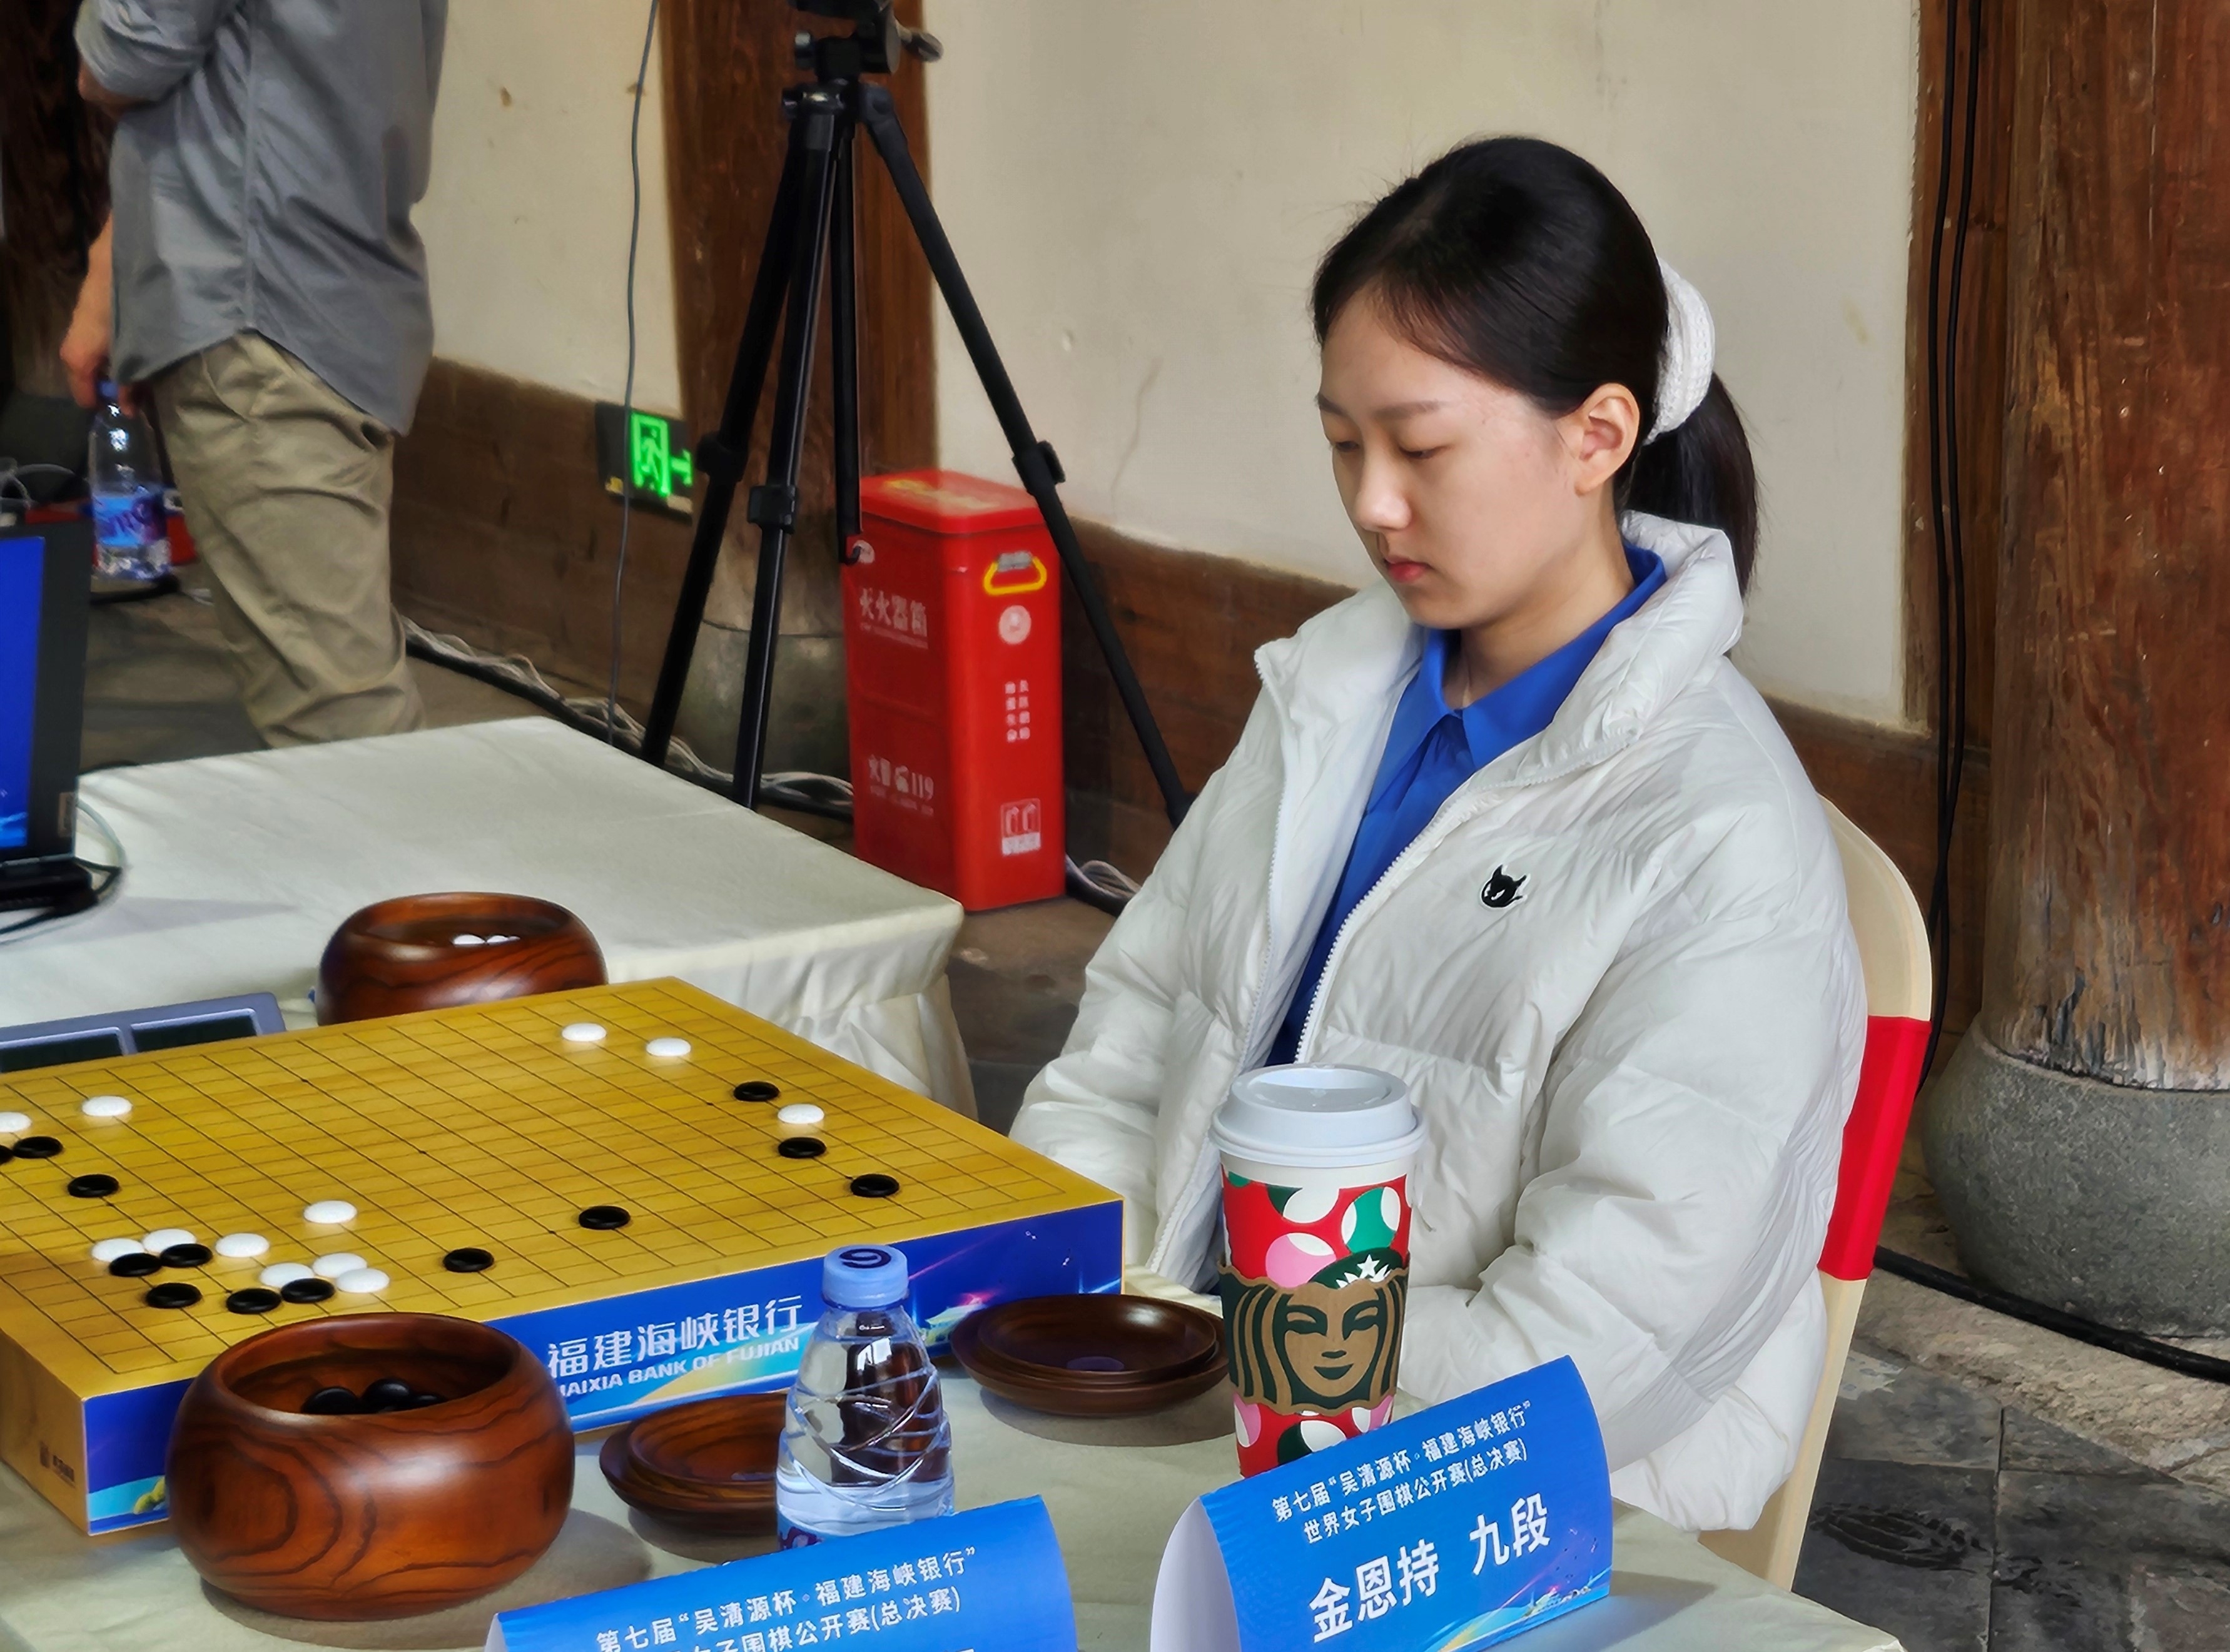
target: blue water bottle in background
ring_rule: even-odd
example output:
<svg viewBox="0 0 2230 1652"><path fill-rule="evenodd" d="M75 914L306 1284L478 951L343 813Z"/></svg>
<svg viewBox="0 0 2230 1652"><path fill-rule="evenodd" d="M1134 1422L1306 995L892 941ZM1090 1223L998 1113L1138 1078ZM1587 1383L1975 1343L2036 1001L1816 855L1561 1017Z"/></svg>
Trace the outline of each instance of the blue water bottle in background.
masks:
<svg viewBox="0 0 2230 1652"><path fill-rule="evenodd" d="M776 1476L777 1527L782 1546L795 1547L951 1513L955 1505L950 1433L935 1366L905 1306L909 1287L906 1258L895 1248L856 1244L831 1252L823 1263L824 1312L805 1349L786 1406Z"/></svg>
<svg viewBox="0 0 2230 1652"><path fill-rule="evenodd" d="M102 380L89 436L88 476L94 519L97 572L104 578L142 581L157 580L170 571L164 482L151 434L144 420L122 408L115 383Z"/></svg>

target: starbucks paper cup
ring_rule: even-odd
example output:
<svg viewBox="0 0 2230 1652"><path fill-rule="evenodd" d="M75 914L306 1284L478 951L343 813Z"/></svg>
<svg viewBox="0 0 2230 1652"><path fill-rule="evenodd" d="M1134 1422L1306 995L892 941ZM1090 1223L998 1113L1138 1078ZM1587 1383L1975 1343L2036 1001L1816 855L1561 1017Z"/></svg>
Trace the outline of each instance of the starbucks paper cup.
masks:
<svg viewBox="0 0 2230 1652"><path fill-rule="evenodd" d="M1391 1416L1409 1262L1410 1215L1407 1182L1426 1133L1401 1081L1373 1069L1323 1066L1257 1068L1236 1080L1209 1133L1222 1158L1225 1254L1221 1281L1241 1473L1257 1474L1382 1424Z"/></svg>

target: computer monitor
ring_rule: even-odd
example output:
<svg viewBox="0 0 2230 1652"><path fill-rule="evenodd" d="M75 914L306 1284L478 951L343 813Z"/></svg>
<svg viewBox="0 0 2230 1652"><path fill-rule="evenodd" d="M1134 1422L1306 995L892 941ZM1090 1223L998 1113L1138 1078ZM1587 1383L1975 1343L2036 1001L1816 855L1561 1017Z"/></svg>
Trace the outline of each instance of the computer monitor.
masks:
<svg viewBox="0 0 2230 1652"><path fill-rule="evenodd" d="M29 887L74 870L74 848L92 558L91 525L77 520L0 528L0 907L18 904Z"/></svg>

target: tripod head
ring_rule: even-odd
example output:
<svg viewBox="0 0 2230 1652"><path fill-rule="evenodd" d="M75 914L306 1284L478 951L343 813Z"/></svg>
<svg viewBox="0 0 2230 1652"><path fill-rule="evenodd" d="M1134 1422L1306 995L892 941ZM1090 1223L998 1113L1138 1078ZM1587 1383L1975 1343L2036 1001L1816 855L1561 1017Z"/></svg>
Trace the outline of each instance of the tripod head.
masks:
<svg viewBox="0 0 2230 1652"><path fill-rule="evenodd" d="M901 25L894 16L894 0L791 0L797 10L853 23L852 34L820 37L801 31L794 42L797 66L827 79L853 79L864 73L890 74L904 54L910 54L925 63L937 61L942 55L941 42L931 35Z"/></svg>

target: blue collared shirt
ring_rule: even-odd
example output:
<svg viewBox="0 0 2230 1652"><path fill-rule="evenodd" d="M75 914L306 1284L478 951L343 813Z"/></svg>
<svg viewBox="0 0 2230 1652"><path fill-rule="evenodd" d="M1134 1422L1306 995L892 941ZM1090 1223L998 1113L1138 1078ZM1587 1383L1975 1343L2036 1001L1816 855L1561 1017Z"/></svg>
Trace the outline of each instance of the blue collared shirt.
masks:
<svg viewBox="0 0 2230 1652"><path fill-rule="evenodd" d="M1455 633L1428 632L1421 663L1396 707L1375 781L1336 892L1268 1057L1273 1065L1293 1061L1329 956L1347 918L1452 794L1479 769L1547 727L1612 629L1633 614L1665 583L1666 572L1657 555L1628 544L1624 549L1634 586L1626 597L1580 636L1459 712L1447 706L1442 682Z"/></svg>

